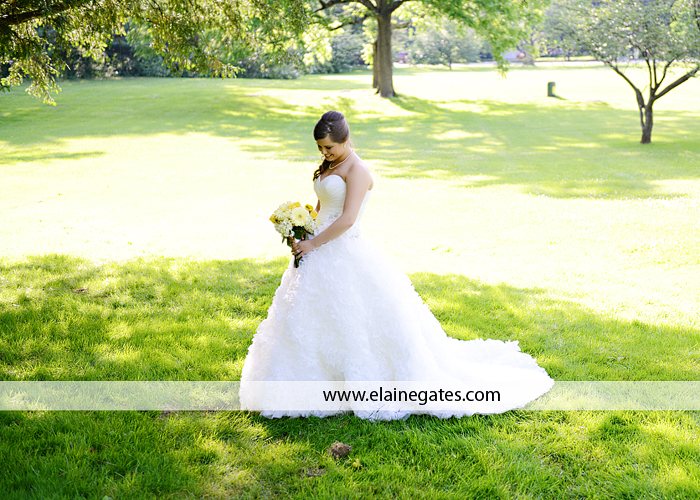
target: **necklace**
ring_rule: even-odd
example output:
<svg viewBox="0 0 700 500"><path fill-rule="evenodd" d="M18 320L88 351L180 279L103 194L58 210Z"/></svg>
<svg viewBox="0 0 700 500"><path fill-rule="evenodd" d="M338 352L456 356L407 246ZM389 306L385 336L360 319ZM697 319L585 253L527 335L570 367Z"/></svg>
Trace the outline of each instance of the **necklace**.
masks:
<svg viewBox="0 0 700 500"><path fill-rule="evenodd" d="M337 164L333 166L330 166L326 169L328 170L332 170L338 167L348 160L350 156L353 152L353 150L351 149L349 154L346 156L347 157Z"/></svg>

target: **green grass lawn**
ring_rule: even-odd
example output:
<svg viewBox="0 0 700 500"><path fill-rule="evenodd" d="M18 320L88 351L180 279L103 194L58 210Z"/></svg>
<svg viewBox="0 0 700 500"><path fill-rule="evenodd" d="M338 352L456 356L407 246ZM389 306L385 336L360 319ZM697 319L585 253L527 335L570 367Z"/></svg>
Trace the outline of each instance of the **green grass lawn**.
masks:
<svg viewBox="0 0 700 500"><path fill-rule="evenodd" d="M315 201L310 181L319 157L310 131L324 110L340 109L350 121L355 149L371 166L377 187L362 224L365 236L406 271L449 335L464 339L482 337L516 340L557 380L699 380L700 326L700 82L692 80L658 101L652 145L639 145L641 133L632 89L609 69L588 67L514 68L504 80L489 68L432 69L399 68L394 76L399 98L384 101L368 90L371 74L317 75L289 81L141 79L64 82L55 107L46 106L17 90L0 96L0 242L0 380L237 380L256 325L263 319L290 255L267 219L282 200ZM9 466L0 469L0 498L312 498L700 498L700 420L694 412L519 412L446 421L417 415L404 422L371 423L352 417L269 420L248 413L68 412L0 412L0 455ZM336 439L354 446L348 459L334 460L324 452ZM559 99L546 98L547 81L556 81Z"/></svg>

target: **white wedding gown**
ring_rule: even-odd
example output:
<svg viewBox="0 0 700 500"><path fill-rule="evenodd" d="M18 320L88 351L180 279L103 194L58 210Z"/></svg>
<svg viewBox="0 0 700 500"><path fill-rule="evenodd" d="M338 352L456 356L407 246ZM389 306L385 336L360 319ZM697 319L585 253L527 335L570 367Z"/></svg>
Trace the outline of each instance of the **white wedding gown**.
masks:
<svg viewBox="0 0 700 500"><path fill-rule="evenodd" d="M354 408L355 414L367 419L391 419L404 418L413 413L429 413L443 417L470 415L474 413L498 413L522 406L544 394L552 387L553 381L531 356L521 352L517 342L478 339L464 342L448 337L439 323L414 289L409 279L378 253L369 242L361 238L359 223L371 194L368 190L354 226L339 237L326 243L303 257L299 269L290 264L283 276L265 320L259 325L243 367L239 396L242 409L257 410L267 417L325 415L335 413L326 411L291 411L278 408L256 390L254 381L384 381L385 387L388 381L439 381L452 386L488 387L490 383L517 383L515 393L506 401L462 407L457 411L424 411L420 408L407 409L398 404L389 404L379 409ZM320 201L318 234L342 213L346 190L345 180L333 174L314 182L314 189Z"/></svg>

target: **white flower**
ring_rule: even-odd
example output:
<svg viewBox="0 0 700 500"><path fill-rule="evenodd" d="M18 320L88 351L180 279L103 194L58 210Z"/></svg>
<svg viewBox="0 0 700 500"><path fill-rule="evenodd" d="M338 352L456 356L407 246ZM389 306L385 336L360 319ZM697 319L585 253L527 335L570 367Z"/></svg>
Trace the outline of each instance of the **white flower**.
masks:
<svg viewBox="0 0 700 500"><path fill-rule="evenodd" d="M309 233L313 233L315 230L317 226L317 222L310 216L309 216L304 226L304 227Z"/></svg>
<svg viewBox="0 0 700 500"><path fill-rule="evenodd" d="M296 207L291 212L291 219L294 226L305 226L307 221L310 217L309 212L305 208L301 207Z"/></svg>

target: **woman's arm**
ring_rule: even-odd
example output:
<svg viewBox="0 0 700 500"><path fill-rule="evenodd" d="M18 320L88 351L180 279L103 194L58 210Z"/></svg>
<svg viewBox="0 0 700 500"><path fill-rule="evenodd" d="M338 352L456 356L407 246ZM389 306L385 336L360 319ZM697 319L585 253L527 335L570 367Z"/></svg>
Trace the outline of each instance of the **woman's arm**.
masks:
<svg viewBox="0 0 700 500"><path fill-rule="evenodd" d="M325 243L340 236L350 228L356 221L366 193L372 184L372 179L368 169L364 163L358 163L349 170L345 180L347 188L345 201L342 214L329 226L313 239L300 241L294 244L293 249L298 255L302 256Z"/></svg>

